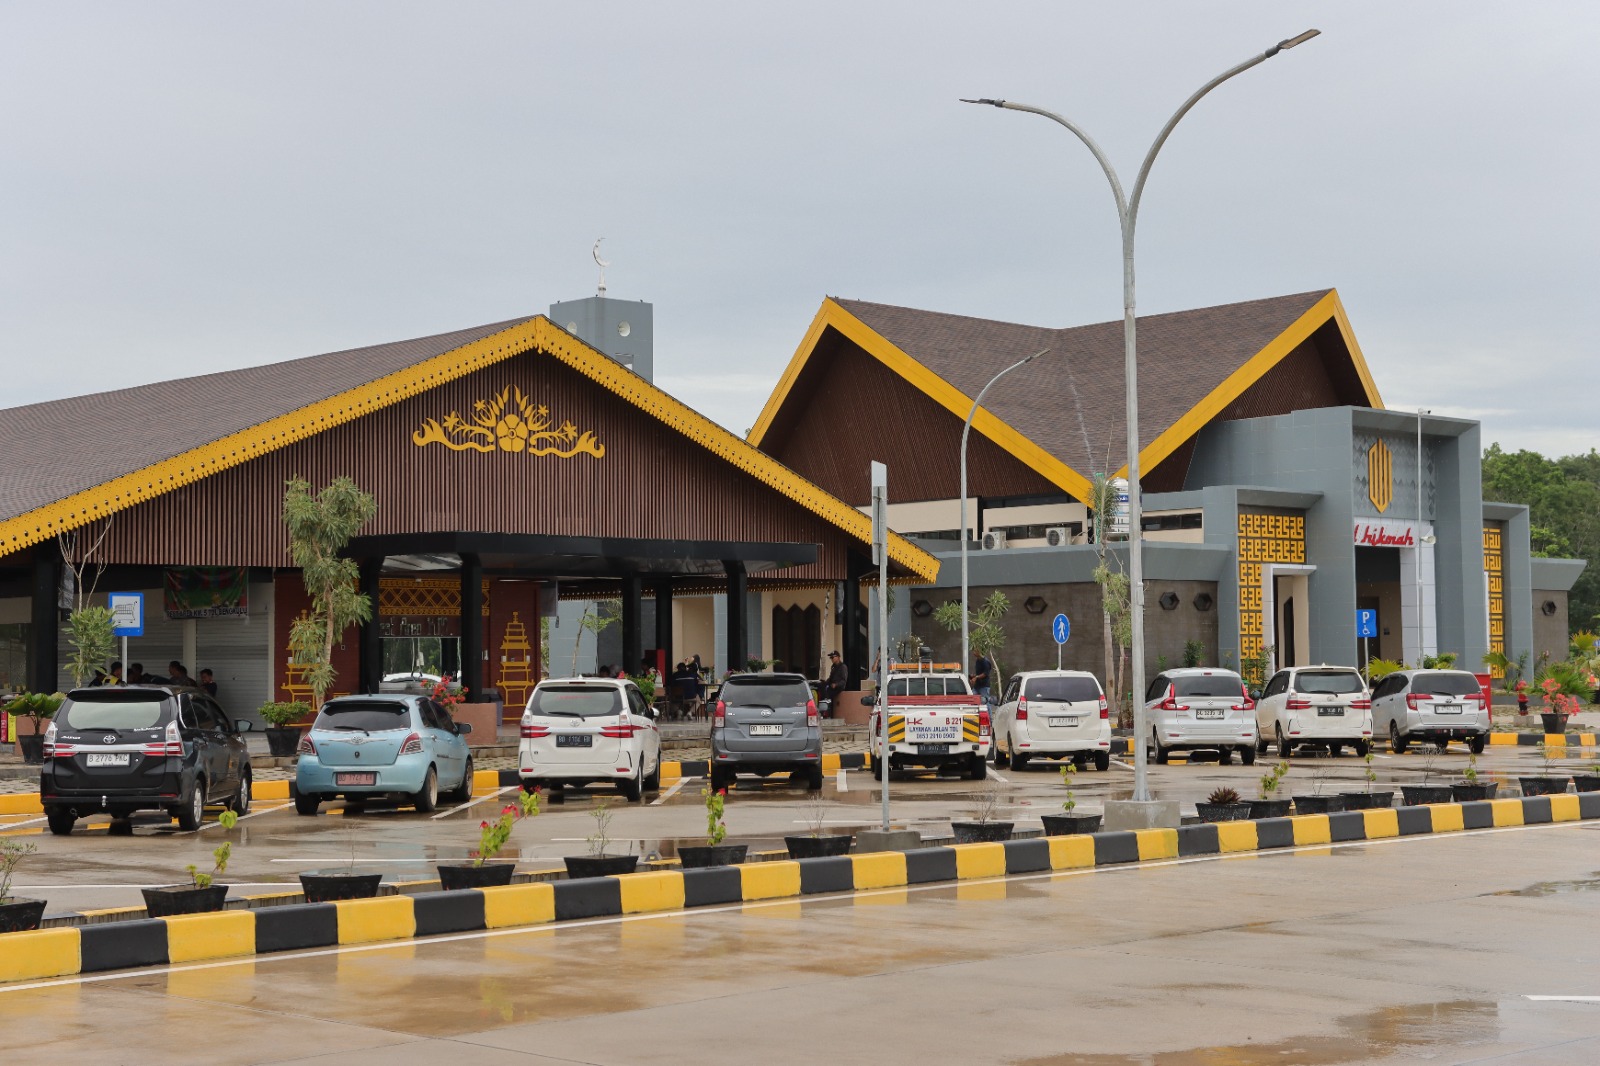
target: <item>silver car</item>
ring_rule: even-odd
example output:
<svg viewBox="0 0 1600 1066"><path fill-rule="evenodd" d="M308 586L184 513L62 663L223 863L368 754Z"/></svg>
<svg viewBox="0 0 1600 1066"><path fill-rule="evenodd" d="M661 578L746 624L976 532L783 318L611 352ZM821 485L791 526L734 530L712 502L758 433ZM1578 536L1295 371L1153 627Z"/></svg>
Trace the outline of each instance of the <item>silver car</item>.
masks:
<svg viewBox="0 0 1600 1066"><path fill-rule="evenodd" d="M738 773L755 773L764 777L783 771L802 775L809 790L820 790L823 784L822 735L819 712L807 679L798 673L753 673L731 675L722 686L712 713L710 775L712 788L718 790L731 786Z"/></svg>
<svg viewBox="0 0 1600 1066"><path fill-rule="evenodd" d="M1268 742L1275 743L1280 757L1288 759L1296 747L1323 747L1336 757L1347 743L1360 758L1368 753L1373 735L1371 704L1364 679L1354 667L1322 665L1283 668L1268 681L1257 704L1258 753L1266 753Z"/></svg>
<svg viewBox="0 0 1600 1066"><path fill-rule="evenodd" d="M1224 669L1180 668L1164 671L1153 679L1146 693L1146 716L1151 725L1150 742L1156 762L1167 763L1169 753L1175 750L1216 750L1221 764L1230 763L1236 751L1245 765L1253 764L1257 752L1256 741L1255 703L1238 673Z"/></svg>
<svg viewBox="0 0 1600 1066"><path fill-rule="evenodd" d="M1377 682L1372 691L1372 714L1374 735L1387 735L1394 753L1404 753L1412 740L1435 743L1442 752L1453 739L1465 740L1474 755L1484 750L1490 730L1490 711L1477 678L1469 672L1457 670L1405 670L1386 675Z"/></svg>

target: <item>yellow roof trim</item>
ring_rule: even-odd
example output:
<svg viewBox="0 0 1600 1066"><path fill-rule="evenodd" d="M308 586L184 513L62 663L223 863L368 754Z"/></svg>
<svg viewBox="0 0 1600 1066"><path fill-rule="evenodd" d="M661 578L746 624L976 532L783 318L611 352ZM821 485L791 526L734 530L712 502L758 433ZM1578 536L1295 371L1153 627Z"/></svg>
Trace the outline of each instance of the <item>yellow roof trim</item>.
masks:
<svg viewBox="0 0 1600 1066"><path fill-rule="evenodd" d="M805 339L791 361L750 436L751 443L758 446L820 340L825 327L831 327L964 422L971 409L972 399L881 335L829 297L824 302ZM977 410L972 427L1022 463L1081 501L1090 496L1090 481L983 407Z"/></svg>
<svg viewBox="0 0 1600 1066"><path fill-rule="evenodd" d="M113 479L0 523L0 557L96 520L98 520L352 420L526 351L533 341L536 321L531 319L413 365Z"/></svg>
<svg viewBox="0 0 1600 1066"><path fill-rule="evenodd" d="M1141 472L1147 472L1167 458L1264 376L1319 328L1331 320L1336 323L1346 344L1370 406L1381 409L1383 404L1353 333L1336 290L1331 290L1148 445L1140 451ZM1128 469L1125 463L1114 475L1125 477Z"/></svg>
<svg viewBox="0 0 1600 1066"><path fill-rule="evenodd" d="M795 473L742 438L720 426L573 335L541 316L534 335L536 346L785 496L864 542L871 542L871 518ZM940 561L898 534L890 533L889 558L929 582L937 579Z"/></svg>

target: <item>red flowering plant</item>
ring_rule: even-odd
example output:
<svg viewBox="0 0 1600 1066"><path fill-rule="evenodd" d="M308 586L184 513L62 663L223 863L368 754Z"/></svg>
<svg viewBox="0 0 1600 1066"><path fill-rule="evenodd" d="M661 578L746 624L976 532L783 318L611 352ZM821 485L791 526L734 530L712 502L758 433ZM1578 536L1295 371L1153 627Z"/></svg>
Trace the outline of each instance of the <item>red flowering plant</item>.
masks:
<svg viewBox="0 0 1600 1066"><path fill-rule="evenodd" d="M478 849L471 853L472 865L481 867L500 852L508 842L516 823L523 818L535 816L540 812L539 789L520 794L517 802L504 806L497 818L492 821L486 820L480 822L480 843Z"/></svg>
<svg viewBox="0 0 1600 1066"><path fill-rule="evenodd" d="M1561 682L1555 678L1551 677L1545 679L1541 684L1543 701L1550 712L1563 714L1570 717L1580 712L1582 702L1576 697L1563 692Z"/></svg>
<svg viewBox="0 0 1600 1066"><path fill-rule="evenodd" d="M464 702L469 690L463 686L452 691L452 685L455 679L450 675L446 675L433 685L430 697L436 703L448 710L455 705Z"/></svg>

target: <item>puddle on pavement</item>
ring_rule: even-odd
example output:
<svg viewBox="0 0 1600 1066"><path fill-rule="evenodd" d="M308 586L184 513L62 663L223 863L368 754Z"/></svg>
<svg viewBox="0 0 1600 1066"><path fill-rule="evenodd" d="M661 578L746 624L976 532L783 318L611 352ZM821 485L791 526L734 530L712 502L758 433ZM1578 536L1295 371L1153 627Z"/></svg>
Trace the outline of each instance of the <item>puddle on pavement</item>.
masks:
<svg viewBox="0 0 1600 1066"><path fill-rule="evenodd" d="M1576 893L1600 891L1600 870L1589 878L1560 881L1539 882L1517 889L1505 890L1484 894L1485 896L1542 897L1566 893Z"/></svg>
<svg viewBox="0 0 1600 1066"><path fill-rule="evenodd" d="M1439 1003L1390 1007L1337 1019L1338 1035L1306 1036L1268 1043L1255 1043L1140 1054L1068 1054L1013 1060L1014 1066L1266 1066L1339 1066L1434 1048L1485 1045L1500 1037L1502 1028L1498 1005L1491 1001L1464 1000Z"/></svg>

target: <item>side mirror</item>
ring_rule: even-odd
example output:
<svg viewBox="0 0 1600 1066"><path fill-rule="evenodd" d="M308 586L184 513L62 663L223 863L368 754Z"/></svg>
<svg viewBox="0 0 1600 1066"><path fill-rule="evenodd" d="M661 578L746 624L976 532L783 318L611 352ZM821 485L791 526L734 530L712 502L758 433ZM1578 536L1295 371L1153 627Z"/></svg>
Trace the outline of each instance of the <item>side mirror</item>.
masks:
<svg viewBox="0 0 1600 1066"><path fill-rule="evenodd" d="M876 695L871 694L860 697L860 701L863 706L873 706L876 702Z"/></svg>
<svg viewBox="0 0 1600 1066"><path fill-rule="evenodd" d="M1258 688L1253 688L1249 690L1249 694L1252 700L1260 700L1262 696L1261 690Z"/></svg>
<svg viewBox="0 0 1600 1066"><path fill-rule="evenodd" d="M254 730L255 722L248 720L237 720L233 722L233 731L236 733L250 732Z"/></svg>
<svg viewBox="0 0 1600 1066"><path fill-rule="evenodd" d="M473 727L471 723L460 722L462 723L455 723L455 730L458 735L464 735L469 734L473 731Z"/></svg>

